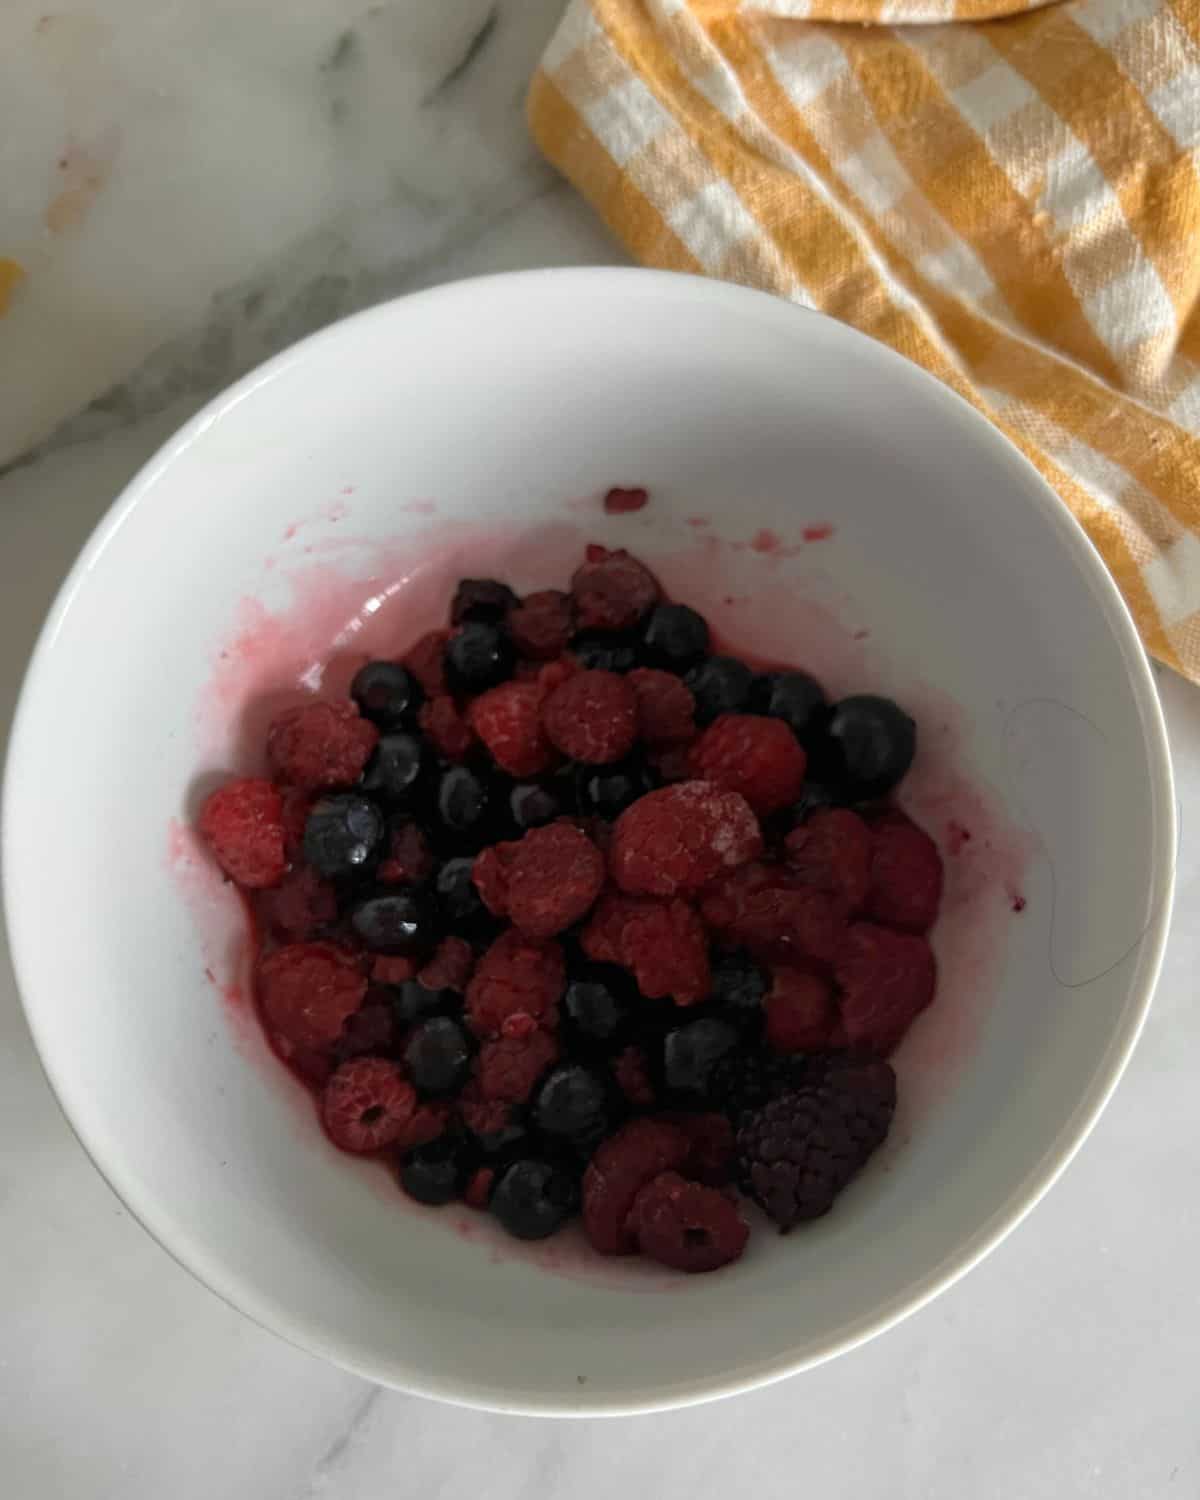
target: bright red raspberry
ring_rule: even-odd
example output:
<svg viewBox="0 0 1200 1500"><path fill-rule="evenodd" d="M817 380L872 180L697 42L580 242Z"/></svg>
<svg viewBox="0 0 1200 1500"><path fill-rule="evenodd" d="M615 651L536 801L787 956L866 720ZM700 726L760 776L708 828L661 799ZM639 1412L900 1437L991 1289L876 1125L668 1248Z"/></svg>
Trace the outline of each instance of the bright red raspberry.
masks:
<svg viewBox="0 0 1200 1500"><path fill-rule="evenodd" d="M636 1118L599 1146L584 1173L582 1185L582 1215L585 1232L594 1249L603 1254L631 1254L636 1248L636 1242L626 1223L639 1190L663 1172L681 1167L689 1155L690 1143L686 1133L669 1123Z"/></svg>
<svg viewBox="0 0 1200 1500"><path fill-rule="evenodd" d="M423 704L418 715L420 727L439 754L449 761L460 761L467 755L475 742L475 735L467 721L460 712L453 698L448 695L439 695Z"/></svg>
<svg viewBox="0 0 1200 1500"><path fill-rule="evenodd" d="M573 657L566 655L536 666L535 679L543 704L556 689L584 669Z"/></svg>
<svg viewBox="0 0 1200 1500"><path fill-rule="evenodd" d="M225 874L244 888L261 889L277 885L284 875L288 863L282 797L271 782L260 778L243 778L226 783L206 799L199 816L199 829Z"/></svg>
<svg viewBox="0 0 1200 1500"><path fill-rule="evenodd" d="M925 938L860 921L849 926L835 963L835 977L841 989L840 1018L849 1046L866 1048L878 1056L887 1056L902 1038L914 1018L932 1001L936 983L936 962Z"/></svg>
<svg viewBox="0 0 1200 1500"><path fill-rule="evenodd" d="M554 761L554 750L542 731L541 716L542 691L536 682L509 681L485 693L473 701L469 710L470 724L499 766L514 777L535 776L548 769Z"/></svg>
<svg viewBox="0 0 1200 1500"><path fill-rule="evenodd" d="M693 775L742 795L760 817L783 808L797 800L805 777L806 755L792 730L783 720L753 715L727 714L719 716L691 747L690 762Z"/></svg>
<svg viewBox="0 0 1200 1500"><path fill-rule="evenodd" d="M516 845L507 868L507 911L515 926L531 937L552 937L582 918L594 903L605 883L605 863L603 855L582 831L568 823L557 823L529 830Z"/></svg>
<svg viewBox="0 0 1200 1500"><path fill-rule="evenodd" d="M743 797L701 781L690 781L662 788L640 798L622 813L615 824L610 854L610 869L618 887L628 892L669 896L698 890L721 873L755 859L762 851L762 837L756 818Z"/></svg>
<svg viewBox="0 0 1200 1500"><path fill-rule="evenodd" d="M616 1055L613 1064L613 1076L623 1095L634 1109L652 1109L657 1098L651 1077L647 1058L643 1049L635 1045L629 1045Z"/></svg>
<svg viewBox="0 0 1200 1500"><path fill-rule="evenodd" d="M371 955L371 980L377 984L397 986L416 977L418 966L415 960L397 955Z"/></svg>
<svg viewBox="0 0 1200 1500"><path fill-rule="evenodd" d="M766 1039L770 1047L778 1053L788 1054L828 1049L837 1015L831 986L826 979L808 971L777 965L772 972L773 984L764 1002Z"/></svg>
<svg viewBox="0 0 1200 1500"><path fill-rule="evenodd" d="M657 581L644 566L624 550L611 551L595 544L587 546L585 562L575 571L571 581L571 591L576 606L578 626L582 629L625 630L634 627L658 600L660 591Z"/></svg>
<svg viewBox="0 0 1200 1500"><path fill-rule="evenodd" d="M649 898L635 897L610 889L600 896L581 935L581 945L586 956L597 962L622 964L623 938L625 928L631 916Z"/></svg>
<svg viewBox="0 0 1200 1500"><path fill-rule="evenodd" d="M378 869L378 879L384 884L421 884L433 870L434 859L424 834L417 824L409 821L397 821L390 827L387 852Z"/></svg>
<svg viewBox="0 0 1200 1500"><path fill-rule="evenodd" d="M332 1054L338 1064L357 1057L384 1055L394 1050L398 1041L393 1010L385 990L368 988L363 1005L347 1018Z"/></svg>
<svg viewBox="0 0 1200 1500"><path fill-rule="evenodd" d="M817 812L789 833L785 841L785 859L789 868L801 882L824 891L840 900L849 914L862 909L870 882L872 844L871 833L863 819L850 809L829 809Z"/></svg>
<svg viewBox="0 0 1200 1500"><path fill-rule="evenodd" d="M476 856L472 869L472 880L484 904L493 915L504 918L508 916L510 870L518 847L517 841L507 841L484 849Z"/></svg>
<svg viewBox="0 0 1200 1500"><path fill-rule="evenodd" d="M418 680L427 698L431 699L446 693L447 689L444 671L444 651L449 638L449 630L432 630L419 638L402 659L402 663Z"/></svg>
<svg viewBox="0 0 1200 1500"><path fill-rule="evenodd" d="M878 922L918 932L926 932L937 919L943 887L943 865L937 846L925 831L900 813L889 813L871 825L870 881L865 907L866 915Z"/></svg>
<svg viewBox="0 0 1200 1500"><path fill-rule="evenodd" d="M331 1076L325 1086L321 1103L322 1119L330 1139L341 1149L354 1153L371 1152L396 1144L417 1108L416 1092L396 1064L381 1058L364 1057L344 1062Z"/></svg>
<svg viewBox="0 0 1200 1500"><path fill-rule="evenodd" d="M707 934L697 913L681 899L666 900L642 899L627 914L621 936L621 963L633 973L639 990L647 999L670 998L680 1007L696 1004L708 997L711 987Z"/></svg>
<svg viewBox="0 0 1200 1500"><path fill-rule="evenodd" d="M333 885L319 876L311 867L302 865L291 869L276 888L264 894L261 909L270 931L282 942L296 942L318 938L328 933L338 921L337 893Z"/></svg>
<svg viewBox="0 0 1200 1500"><path fill-rule="evenodd" d="M626 1226L641 1253L669 1267L691 1273L711 1272L736 1260L743 1254L750 1232L735 1202L717 1189L686 1180L674 1172L664 1172L639 1190L631 1207Z"/></svg>
<svg viewBox="0 0 1200 1500"><path fill-rule="evenodd" d="M490 1167L479 1167L471 1174L463 1191L463 1201L467 1206L480 1210L487 1210L495 1178L495 1170Z"/></svg>
<svg viewBox="0 0 1200 1500"><path fill-rule="evenodd" d="M841 906L823 891L797 884L783 867L752 863L732 873L701 896L700 909L705 922L725 939L748 947L756 956L788 962L808 961L824 965L832 963L846 926Z"/></svg>
<svg viewBox="0 0 1200 1500"><path fill-rule="evenodd" d="M349 1015L360 1007L368 984L356 959L331 943L311 942L283 946L262 960L258 967L258 997L267 1028L282 1055L288 1057L297 1049L323 1050L334 1046Z"/></svg>
<svg viewBox="0 0 1200 1500"><path fill-rule="evenodd" d="M736 1152L735 1133L730 1121L724 1114L713 1112L693 1114L672 1112L658 1117L674 1125L687 1135L690 1144L689 1155L679 1170L686 1177L713 1187L725 1186L733 1177Z"/></svg>
<svg viewBox="0 0 1200 1500"><path fill-rule="evenodd" d="M480 1137L498 1134L508 1129L517 1122L518 1112L515 1106L503 1100L489 1100L484 1098L478 1079L471 1077L463 1087L456 1101L459 1117L467 1130Z"/></svg>
<svg viewBox="0 0 1200 1500"><path fill-rule="evenodd" d="M532 593L507 615L507 623L509 634L519 655L535 661L550 661L565 653L574 630L574 606L570 595L554 589Z"/></svg>
<svg viewBox="0 0 1200 1500"><path fill-rule="evenodd" d="M379 731L375 725L361 717L356 704L349 700L309 702L284 712L272 722L267 734L267 757L274 773L280 781L305 790L351 785L358 779L378 741Z"/></svg>
<svg viewBox="0 0 1200 1500"><path fill-rule="evenodd" d="M484 1039L499 1036L506 1022L517 1016L527 1016L544 1029L553 1030L557 1025L557 1009L565 984L565 966L561 948L553 940L535 940L512 930L501 935L483 955L467 988L466 997L466 1019L474 1034Z"/></svg>
<svg viewBox="0 0 1200 1500"><path fill-rule="evenodd" d="M475 954L467 941L456 936L449 936L441 941L432 956L420 970L417 976L419 982L426 988L432 990L449 990L460 994L464 992L475 966Z"/></svg>
<svg viewBox="0 0 1200 1500"><path fill-rule="evenodd" d="M476 1066L479 1089L483 1100L518 1105L526 1103L540 1078L558 1059L560 1050L556 1039L547 1032L535 1030L522 1040L503 1038L486 1042L481 1046Z"/></svg>
<svg viewBox="0 0 1200 1500"><path fill-rule="evenodd" d="M632 749L637 733L637 695L625 678L615 673L599 670L585 670L575 674L555 689L545 701L542 711L543 728L549 741L570 758L589 764L610 764L623 758Z"/></svg>
<svg viewBox="0 0 1200 1500"><path fill-rule="evenodd" d="M651 748L683 745L694 739L697 732L694 720L695 700L690 690L680 678L671 673L651 668L639 668L627 674L624 680L633 688L637 701L637 738Z"/></svg>

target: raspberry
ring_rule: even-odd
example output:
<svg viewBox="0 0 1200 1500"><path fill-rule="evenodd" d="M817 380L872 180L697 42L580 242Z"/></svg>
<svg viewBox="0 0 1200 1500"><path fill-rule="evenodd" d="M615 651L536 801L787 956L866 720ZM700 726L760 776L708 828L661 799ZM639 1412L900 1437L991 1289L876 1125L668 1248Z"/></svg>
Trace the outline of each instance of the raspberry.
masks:
<svg viewBox="0 0 1200 1500"><path fill-rule="evenodd" d="M431 1143L445 1134L451 1118L451 1104L445 1100L418 1101L416 1109L393 1143L397 1148L408 1150Z"/></svg>
<svg viewBox="0 0 1200 1500"><path fill-rule="evenodd" d="M716 1189L688 1181L672 1171L658 1175L637 1193L626 1223L641 1253L668 1267L691 1273L710 1272L737 1260L743 1253L750 1234L735 1202Z"/></svg>
<svg viewBox="0 0 1200 1500"><path fill-rule="evenodd" d="M637 701L637 737L651 748L684 744L694 739L697 731L694 720L695 703L692 693L680 678L671 673L651 668L636 668L623 679L633 688Z"/></svg>
<svg viewBox="0 0 1200 1500"><path fill-rule="evenodd" d="M871 829L870 883L866 899L866 915L879 922L919 932L926 932L937 918L942 893L943 867L937 846L926 832L900 813L891 813L876 821Z"/></svg>
<svg viewBox="0 0 1200 1500"><path fill-rule="evenodd" d="M499 766L514 777L535 776L548 769L554 761L554 753L542 730L540 714L542 694L537 683L510 681L490 690L472 702L469 712L470 724Z"/></svg>
<svg viewBox="0 0 1200 1500"><path fill-rule="evenodd" d="M393 1051L398 1042L393 1011L387 990L368 989L364 1004L347 1018L334 1049L334 1057L338 1063L362 1056L379 1056Z"/></svg>
<svg viewBox="0 0 1200 1500"><path fill-rule="evenodd" d="M456 1101L460 1119L467 1130L480 1138L504 1136L507 1132L519 1130L517 1108L505 1101L484 1099L478 1079L468 1079Z"/></svg>
<svg viewBox="0 0 1200 1500"><path fill-rule="evenodd" d="M449 936L441 941L431 958L420 970L417 976L418 982L431 991L448 990L460 994L464 992L475 965L474 953L467 941L459 937Z"/></svg>
<svg viewBox="0 0 1200 1500"><path fill-rule="evenodd" d="M698 890L721 873L752 860L762 851L762 836L753 813L743 797L696 780L661 788L640 798L620 816L615 825L610 853L610 866L615 883L624 891L668 896Z"/></svg>
<svg viewBox="0 0 1200 1500"><path fill-rule="evenodd" d="M385 884L421 884L432 873L434 861L424 834L417 824L406 821L394 822L388 834L387 852L378 869L378 879Z"/></svg>
<svg viewBox="0 0 1200 1500"><path fill-rule="evenodd" d="M479 1053L476 1070L480 1094L484 1101L520 1105L527 1101L540 1078L558 1060L560 1048L554 1037L543 1031L535 1030L522 1040L503 1038L483 1043Z"/></svg>
<svg viewBox="0 0 1200 1500"><path fill-rule="evenodd" d="M648 904L647 898L633 897L609 889L599 898L581 935L581 946L586 956L594 961L604 963L623 964L623 940L625 928L635 912Z"/></svg>
<svg viewBox="0 0 1200 1500"><path fill-rule="evenodd" d="M621 1092L634 1109L651 1109L657 1101L645 1052L635 1044L624 1048L615 1058L613 1064L613 1076Z"/></svg>
<svg viewBox="0 0 1200 1500"><path fill-rule="evenodd" d="M479 1167L471 1174L463 1191L463 1201L467 1206L480 1210L487 1210L495 1178L495 1169L490 1167Z"/></svg>
<svg viewBox="0 0 1200 1500"><path fill-rule="evenodd" d="M831 1068L823 1079L772 1100L744 1120L737 1135L740 1185L784 1231L827 1212L840 1192L887 1136L895 1108L895 1074L887 1063L869 1062Z"/></svg>
<svg viewBox="0 0 1200 1500"><path fill-rule="evenodd" d="M852 923L839 950L833 972L841 989L840 1016L848 1043L886 1057L900 1041L914 1018L932 1001L936 982L936 965L932 951L923 936L895 932L868 922Z"/></svg>
<svg viewBox="0 0 1200 1500"><path fill-rule="evenodd" d="M535 661L549 661L563 654L567 648L574 630L574 608L571 596L558 590L545 590L531 594L509 613L507 623L510 636L519 655Z"/></svg>
<svg viewBox="0 0 1200 1500"><path fill-rule="evenodd" d="M745 714L721 714L691 747L690 764L694 775L730 791L740 793L759 816L782 809L798 799L804 778L807 757L790 727L781 720Z"/></svg>
<svg viewBox="0 0 1200 1500"><path fill-rule="evenodd" d="M676 783L688 780L690 776L688 746L682 744L651 751L648 758L662 783Z"/></svg>
<svg viewBox="0 0 1200 1500"><path fill-rule="evenodd" d="M410 958L397 955L371 955L371 977L373 982L384 985L398 986L414 978L418 967L416 961Z"/></svg>
<svg viewBox="0 0 1200 1500"><path fill-rule="evenodd" d="M791 831L785 840L785 861L799 880L838 898L848 913L858 912L866 899L871 877L872 837L866 823L850 809L833 808L816 812L806 821Z"/></svg>
<svg viewBox="0 0 1200 1500"><path fill-rule="evenodd" d="M525 937L515 930L501 935L483 955L467 988L466 1013L468 1024L477 1036L485 1038L498 1036L506 1022L518 1016L530 1017L536 1024L551 1030L557 1026L557 1009L565 983L565 966L560 946L551 940L541 941Z"/></svg>
<svg viewBox="0 0 1200 1500"><path fill-rule="evenodd" d="M449 639L449 632L445 630L435 630L422 635L401 660L403 665L417 678L427 698L431 699L446 693L447 689L444 668L444 657L445 647Z"/></svg>
<svg viewBox="0 0 1200 1500"><path fill-rule="evenodd" d="M356 704L348 699L333 702L315 701L286 711L273 721L267 734L267 757L278 780L305 790L351 785L359 778L379 738L379 731L375 725L361 717Z"/></svg>
<svg viewBox="0 0 1200 1500"><path fill-rule="evenodd" d="M632 629L657 601L660 593L658 583L647 569L623 549L611 552L601 546L589 545L586 551L586 560L575 572L571 581L571 590L576 606L578 627L584 630L595 629L614 631Z"/></svg>
<svg viewBox="0 0 1200 1500"><path fill-rule="evenodd" d="M285 1057L297 1049L324 1050L336 1043L348 1016L360 1007L368 984L355 959L332 943L312 942L283 946L262 960L258 968L258 997L270 1034Z"/></svg>
<svg viewBox="0 0 1200 1500"><path fill-rule="evenodd" d="M296 942L317 938L329 932L339 919L336 889L308 866L298 866L287 873L280 884L265 895L262 908L269 930L282 942Z"/></svg>
<svg viewBox="0 0 1200 1500"><path fill-rule="evenodd" d="M684 1176L710 1186L723 1186L732 1179L736 1152L735 1133L729 1120L724 1114L713 1112L694 1114L673 1112L660 1117L680 1129L687 1135L690 1144L689 1155L680 1170Z"/></svg>
<svg viewBox="0 0 1200 1500"><path fill-rule="evenodd" d="M447 760L460 761L467 755L475 741L475 736L470 726L459 710L453 698L446 694L427 700L419 710L418 719L421 730L440 755Z"/></svg>
<svg viewBox="0 0 1200 1500"><path fill-rule="evenodd" d="M260 889L277 885L285 873L287 862L283 801L278 790L267 779L245 778L226 783L207 798L200 812L199 829L224 873L242 887Z"/></svg>
<svg viewBox="0 0 1200 1500"><path fill-rule="evenodd" d="M832 1029L837 1016L829 983L823 978L802 970L779 966L774 969L772 987L765 1001L766 1038L772 1050L785 1054L820 1050L829 1047Z"/></svg>
<svg viewBox="0 0 1200 1500"><path fill-rule="evenodd" d="M637 696L625 678L614 673L598 670L586 670L573 675L550 694L542 708L542 720L547 739L571 759L590 764L609 764L623 758L633 746L637 728Z"/></svg>
<svg viewBox="0 0 1200 1500"><path fill-rule="evenodd" d="M807 886L791 884L788 872L781 867L752 863L732 873L701 896L700 909L706 924L728 941L747 947L755 956L793 962L804 959L824 966L832 963L846 927L839 905L823 892Z"/></svg>
<svg viewBox="0 0 1200 1500"><path fill-rule="evenodd" d="M683 1007L707 998L711 985L706 932L696 913L682 900L663 901L609 891L602 895L580 939L584 954L595 961L616 963L631 971L642 994L649 999L669 997Z"/></svg>
<svg viewBox="0 0 1200 1500"><path fill-rule="evenodd" d="M474 876L482 897L493 913L509 915L515 926L531 937L552 937L582 918L598 897L605 880L605 858L585 834L569 823L556 823L528 831L520 841L483 852L476 861Z"/></svg>
<svg viewBox="0 0 1200 1500"><path fill-rule="evenodd" d="M518 845L516 841L507 841L484 849L476 857L472 865L471 878L482 902L493 915L500 917L508 917L508 905L510 872Z"/></svg>
<svg viewBox="0 0 1200 1500"><path fill-rule="evenodd" d="M560 686L582 670L579 663L570 655L559 657L551 661L536 666L534 680L537 684L543 702Z"/></svg>
<svg viewBox="0 0 1200 1500"><path fill-rule="evenodd" d="M380 1058L364 1057L345 1062L332 1074L325 1086L321 1103L322 1119L330 1139L341 1149L357 1153L374 1151L396 1143L415 1112L417 1101L416 1093L396 1064Z"/></svg>
<svg viewBox="0 0 1200 1500"><path fill-rule="evenodd" d="M584 1173L582 1187L582 1217L586 1235L593 1248L604 1254L626 1254L634 1252L637 1244L626 1223L639 1190L663 1172L679 1168L686 1161L690 1148L689 1138L680 1128L663 1122L637 1118L599 1146Z"/></svg>

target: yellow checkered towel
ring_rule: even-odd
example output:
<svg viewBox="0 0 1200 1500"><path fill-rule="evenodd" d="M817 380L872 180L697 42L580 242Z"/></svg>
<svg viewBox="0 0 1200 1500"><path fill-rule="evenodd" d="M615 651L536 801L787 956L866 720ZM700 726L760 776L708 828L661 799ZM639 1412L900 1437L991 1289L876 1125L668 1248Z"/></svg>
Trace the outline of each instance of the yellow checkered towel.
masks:
<svg viewBox="0 0 1200 1500"><path fill-rule="evenodd" d="M1151 651L1200 681L1200 0L1079 0L1044 6L1001 0L573 0L531 86L532 131L543 152L588 198L639 261L746 282L843 319L926 367L988 416L1030 458L1086 528L1120 585Z"/></svg>

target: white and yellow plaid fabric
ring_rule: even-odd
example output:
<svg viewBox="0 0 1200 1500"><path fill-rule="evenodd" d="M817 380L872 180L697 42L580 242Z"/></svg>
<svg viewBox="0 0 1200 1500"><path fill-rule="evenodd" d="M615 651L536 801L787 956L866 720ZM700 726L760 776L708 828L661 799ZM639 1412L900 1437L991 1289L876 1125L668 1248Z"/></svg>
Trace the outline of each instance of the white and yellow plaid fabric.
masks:
<svg viewBox="0 0 1200 1500"><path fill-rule="evenodd" d="M539 147L591 201L639 261L765 287L851 323L929 369L985 413L1031 459L1087 529L1123 590L1151 651L1200 681L1200 0L1078 0L1041 7L992 0L573 0L530 89L530 122Z"/></svg>

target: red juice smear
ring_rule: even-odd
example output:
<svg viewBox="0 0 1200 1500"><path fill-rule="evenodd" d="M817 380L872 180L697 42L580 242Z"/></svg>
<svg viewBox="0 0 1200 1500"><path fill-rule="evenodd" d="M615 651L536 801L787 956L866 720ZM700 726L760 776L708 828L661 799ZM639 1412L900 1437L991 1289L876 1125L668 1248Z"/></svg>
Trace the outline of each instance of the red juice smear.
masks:
<svg viewBox="0 0 1200 1500"><path fill-rule="evenodd" d="M643 488L611 488L604 497L603 508L607 514L616 515L638 512L644 509L648 503L649 497L647 490Z"/></svg>
<svg viewBox="0 0 1200 1500"><path fill-rule="evenodd" d="M830 523L818 523L805 526L802 531L802 538L807 543L819 542L828 539L834 535L835 527Z"/></svg>

